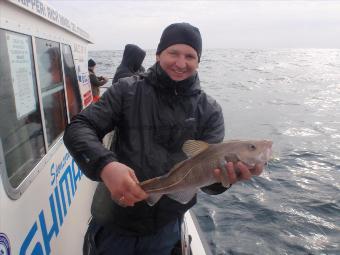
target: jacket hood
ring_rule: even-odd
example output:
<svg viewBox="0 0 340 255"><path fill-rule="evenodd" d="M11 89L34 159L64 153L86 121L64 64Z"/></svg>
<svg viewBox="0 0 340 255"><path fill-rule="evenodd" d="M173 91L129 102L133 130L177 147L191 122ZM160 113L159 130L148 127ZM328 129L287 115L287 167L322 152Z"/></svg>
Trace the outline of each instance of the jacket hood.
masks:
<svg viewBox="0 0 340 255"><path fill-rule="evenodd" d="M157 61L153 66L149 68L147 73L144 75L151 85L165 93L167 93L170 95L175 95L190 96L201 92L200 82L199 77L197 72L190 77L184 80L180 81L176 81L172 80L166 72L162 68Z"/></svg>
<svg viewBox="0 0 340 255"><path fill-rule="evenodd" d="M146 55L146 52L142 49L136 45L132 44L127 44L125 47L121 64L129 68L132 72L136 72L139 70Z"/></svg>

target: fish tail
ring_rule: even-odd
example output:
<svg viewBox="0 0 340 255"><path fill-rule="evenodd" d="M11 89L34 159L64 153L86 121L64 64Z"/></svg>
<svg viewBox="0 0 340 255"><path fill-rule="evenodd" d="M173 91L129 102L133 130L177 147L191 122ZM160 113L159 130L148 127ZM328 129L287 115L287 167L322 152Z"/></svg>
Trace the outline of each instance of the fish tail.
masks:
<svg viewBox="0 0 340 255"><path fill-rule="evenodd" d="M153 194L149 194L148 199L147 197L146 201L149 206L152 206L156 204L160 199L160 198L164 195L159 193L155 193Z"/></svg>

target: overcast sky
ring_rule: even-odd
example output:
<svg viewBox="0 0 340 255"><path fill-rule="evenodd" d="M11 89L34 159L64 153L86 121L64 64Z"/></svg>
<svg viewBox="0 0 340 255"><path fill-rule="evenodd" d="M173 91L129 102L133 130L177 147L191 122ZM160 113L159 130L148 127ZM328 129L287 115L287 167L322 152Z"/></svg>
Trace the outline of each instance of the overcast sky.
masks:
<svg viewBox="0 0 340 255"><path fill-rule="evenodd" d="M125 44L134 43L145 49L156 49L161 33L166 26L175 22L188 22L200 28L203 39L203 47L208 48L340 48L340 1L208 1L146 1L138 0L132 1L58 0L46 0L50 5L62 13L88 32L94 44L90 46L90 50L102 50L123 49Z"/></svg>

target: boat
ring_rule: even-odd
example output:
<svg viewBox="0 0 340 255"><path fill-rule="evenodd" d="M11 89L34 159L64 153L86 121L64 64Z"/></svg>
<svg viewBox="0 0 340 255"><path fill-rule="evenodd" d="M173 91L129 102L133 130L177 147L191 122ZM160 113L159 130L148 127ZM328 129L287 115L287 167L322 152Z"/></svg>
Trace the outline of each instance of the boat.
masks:
<svg viewBox="0 0 340 255"><path fill-rule="evenodd" d="M0 119L0 255L21 254L42 254L73 255L82 254L83 239L91 216L90 212L91 200L97 184L84 176L64 145L62 138L65 127L72 117L92 103L92 95L87 68L88 46L92 42L88 33L63 14L42 0L0 0ZM185 215L182 227L182 254L204 255L210 252L193 214L190 210ZM111 139L106 139L107 147Z"/></svg>
<svg viewBox="0 0 340 255"><path fill-rule="evenodd" d="M88 34L69 19L46 3L38 0L32 1L0 0L0 35L1 60L0 69L0 142L0 166L1 170L0 185L0 245L2 254L81 254L84 235L90 215L90 197L96 185L84 176L64 146L62 139L64 129L72 117L92 102L92 96L87 67L87 48L91 40Z"/></svg>

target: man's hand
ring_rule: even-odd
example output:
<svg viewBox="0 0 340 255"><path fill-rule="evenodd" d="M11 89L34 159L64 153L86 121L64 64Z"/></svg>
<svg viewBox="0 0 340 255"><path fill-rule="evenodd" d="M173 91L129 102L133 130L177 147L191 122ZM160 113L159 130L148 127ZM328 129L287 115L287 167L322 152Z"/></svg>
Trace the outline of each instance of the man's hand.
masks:
<svg viewBox="0 0 340 255"><path fill-rule="evenodd" d="M257 164L252 168L248 168L246 165L239 161L235 164L231 162L227 162L225 166L227 171L227 180L230 184L234 184L238 181L246 180L250 180L253 175L257 176L261 174L264 168L264 164ZM225 177L221 169L216 169L214 170L215 176L216 178L223 183L222 180L226 178Z"/></svg>
<svg viewBox="0 0 340 255"><path fill-rule="evenodd" d="M107 82L108 80L108 78L103 76L100 76L100 80L103 81Z"/></svg>
<svg viewBox="0 0 340 255"><path fill-rule="evenodd" d="M140 201L146 199L148 195L142 190L138 184L138 180L134 173L132 169L125 165L118 162L111 162L104 167L101 173L101 178L109 190L111 194L112 199L119 203L120 205L125 206L134 206L135 203Z"/></svg>
<svg viewBox="0 0 340 255"><path fill-rule="evenodd" d="M99 77L98 78L99 83L100 81L100 86L101 86L107 83L108 82L108 78L101 76Z"/></svg>

